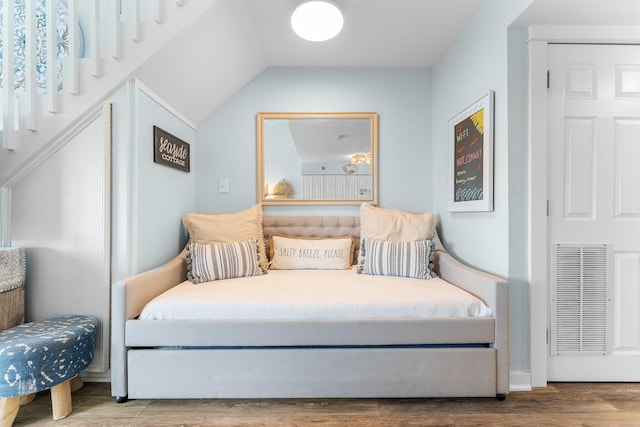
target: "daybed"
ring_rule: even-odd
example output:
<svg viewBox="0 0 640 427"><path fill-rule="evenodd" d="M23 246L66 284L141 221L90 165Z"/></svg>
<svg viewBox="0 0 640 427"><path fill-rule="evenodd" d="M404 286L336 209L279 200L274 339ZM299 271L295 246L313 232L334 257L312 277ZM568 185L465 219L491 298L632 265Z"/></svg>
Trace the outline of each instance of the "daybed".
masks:
<svg viewBox="0 0 640 427"><path fill-rule="evenodd" d="M380 316L374 314L368 317L357 313L351 316L322 318L312 316L299 319L264 314L261 318L228 317L224 314L215 319L185 320L143 320L138 317L151 300L185 282L187 275L186 250L162 267L113 284L112 306L112 394L120 403L128 398L257 398L358 397L505 397L509 388L508 286L504 280L470 268L457 261L438 243L436 247L435 269L440 278L476 297L486 306L488 314L472 317L445 316L437 318L424 318L400 315ZM358 244L360 220L357 216L327 217L265 216L263 220L265 241L273 234L304 236L353 236ZM322 277L337 290L335 274L361 276L347 270L342 273L308 270L305 274ZM283 273L270 271L264 277L273 280ZM405 279L417 283L428 283L432 280ZM343 312L350 313L353 307L344 307Z"/></svg>

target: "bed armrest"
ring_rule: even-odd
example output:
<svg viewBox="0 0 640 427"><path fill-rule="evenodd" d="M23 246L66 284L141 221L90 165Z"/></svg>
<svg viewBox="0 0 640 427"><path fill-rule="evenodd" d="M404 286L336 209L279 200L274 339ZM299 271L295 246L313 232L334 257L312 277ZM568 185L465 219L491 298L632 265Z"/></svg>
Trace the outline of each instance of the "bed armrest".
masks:
<svg viewBox="0 0 640 427"><path fill-rule="evenodd" d="M133 319L139 315L144 307L150 300L176 285L186 280L187 274L186 248L176 257L160 267L114 283L112 287L112 313L111 318L112 322L111 339L111 379L113 396L127 397L125 328L127 320Z"/></svg>
<svg viewBox="0 0 640 427"><path fill-rule="evenodd" d="M464 289L481 299L494 310L496 309L498 293L498 288L504 288L505 296L508 296L507 282L503 279L497 276L486 273L466 265L459 261L447 252L442 251L438 251L437 261L439 276L448 282ZM503 301L508 304L508 298Z"/></svg>
<svg viewBox="0 0 640 427"><path fill-rule="evenodd" d="M438 251L438 264L440 277L449 282L473 294L484 301L493 311L495 319L495 347L497 351L497 394L506 394L509 390L510 360L509 327L509 294L508 283L502 278L486 273L463 264L445 251Z"/></svg>
<svg viewBox="0 0 640 427"><path fill-rule="evenodd" d="M138 316L146 304L152 299L174 286L183 282L187 279L187 263L186 258L187 250L185 249L177 256L165 264L159 267L122 280L113 284L113 303L115 310L117 301L118 308L124 308L123 316L125 320L130 320Z"/></svg>

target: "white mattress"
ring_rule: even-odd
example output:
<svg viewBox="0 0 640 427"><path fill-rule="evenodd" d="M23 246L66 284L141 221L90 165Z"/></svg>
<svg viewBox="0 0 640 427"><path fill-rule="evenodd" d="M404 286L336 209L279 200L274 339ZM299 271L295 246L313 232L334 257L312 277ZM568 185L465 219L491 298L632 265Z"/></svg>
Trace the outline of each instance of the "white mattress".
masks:
<svg viewBox="0 0 640 427"><path fill-rule="evenodd" d="M140 319L149 320L305 320L352 319L427 318L466 317L492 317L492 311L479 299L465 291L439 278L426 280L357 274L356 269L346 270L270 270L266 275L201 283L196 285L188 281L178 285L150 301L141 312Z"/></svg>

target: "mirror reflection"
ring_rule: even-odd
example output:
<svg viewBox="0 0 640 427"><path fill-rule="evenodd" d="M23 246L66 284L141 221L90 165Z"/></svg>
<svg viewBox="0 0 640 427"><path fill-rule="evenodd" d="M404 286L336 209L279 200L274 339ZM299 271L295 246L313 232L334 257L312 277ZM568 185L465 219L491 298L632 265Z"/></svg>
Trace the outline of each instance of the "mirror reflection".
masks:
<svg viewBox="0 0 640 427"><path fill-rule="evenodd" d="M265 204L355 204L366 202L377 203L376 169L377 129L377 113L259 113L257 118L258 164L258 202Z"/></svg>

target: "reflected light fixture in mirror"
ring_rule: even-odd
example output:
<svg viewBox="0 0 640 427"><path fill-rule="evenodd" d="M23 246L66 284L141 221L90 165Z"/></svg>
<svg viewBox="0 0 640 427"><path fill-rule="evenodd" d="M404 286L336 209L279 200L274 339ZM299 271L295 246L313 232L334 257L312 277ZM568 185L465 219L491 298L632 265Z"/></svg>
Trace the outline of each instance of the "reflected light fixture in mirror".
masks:
<svg viewBox="0 0 640 427"><path fill-rule="evenodd" d="M341 30L343 26L343 16L340 10L334 5L325 1L310 1L302 4L295 9L291 17L291 25L295 33L302 38L309 41L319 42L328 40L336 36Z"/></svg>
<svg viewBox="0 0 640 427"><path fill-rule="evenodd" d="M353 165L370 164L371 162L371 153L356 153L351 156L351 162Z"/></svg>

